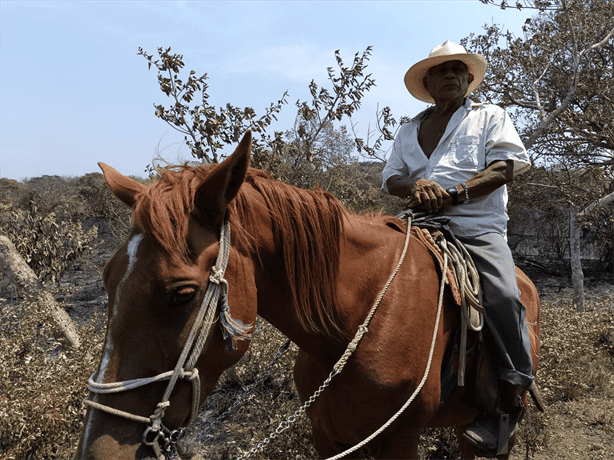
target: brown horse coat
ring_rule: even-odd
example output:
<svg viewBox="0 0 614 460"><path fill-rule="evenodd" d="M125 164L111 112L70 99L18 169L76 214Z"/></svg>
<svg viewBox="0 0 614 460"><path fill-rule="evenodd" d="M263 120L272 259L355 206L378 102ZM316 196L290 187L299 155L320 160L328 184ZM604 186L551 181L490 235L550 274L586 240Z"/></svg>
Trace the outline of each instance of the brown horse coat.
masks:
<svg viewBox="0 0 614 460"><path fill-rule="evenodd" d="M304 191L272 180L262 173L249 168L250 138L247 134L233 155L218 166L170 171L148 188L102 164L106 179L113 193L133 209L134 231L105 267L104 278L109 298L109 316L104 354L94 378L101 383L147 377L173 369L195 317L219 248L218 237L221 220L229 218L233 237L226 277L229 285L229 301L232 317L251 325L259 314L301 347L295 367L295 381L302 401L309 397L326 378L367 313L396 265L403 247L404 234L394 228L404 224L392 217L355 215L346 211L334 197L321 191ZM313 426L315 446L321 458L334 455L369 436L392 416L413 392L424 374L436 317L439 280L434 262L423 244L412 237L405 262L382 301L360 345L345 368L307 411ZM424 388L402 417L367 447L376 458L415 458L421 429L426 426L467 425L479 411L451 401L440 412L440 375L444 354L458 319L456 311L446 304L437 334L432 367ZM76 459L118 459L151 458L151 451L140 444L145 425L88 408ZM201 404L213 388L221 372L238 361L249 345L243 340L236 351L226 351L219 327L213 327L197 365L202 379ZM111 395L93 394L92 400L146 417L152 413L166 385L157 383L144 388ZM169 427L178 427L187 421L191 389L187 383L179 382L163 421ZM519 272L519 281L533 334L536 357L538 353L539 302L533 284ZM464 457L472 454L463 446Z"/></svg>

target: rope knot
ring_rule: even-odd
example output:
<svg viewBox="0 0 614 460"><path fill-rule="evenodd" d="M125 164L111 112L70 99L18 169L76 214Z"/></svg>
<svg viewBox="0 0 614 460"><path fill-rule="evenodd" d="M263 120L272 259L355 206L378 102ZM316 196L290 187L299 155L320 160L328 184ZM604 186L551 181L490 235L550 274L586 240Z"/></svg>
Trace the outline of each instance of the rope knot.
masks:
<svg viewBox="0 0 614 460"><path fill-rule="evenodd" d="M196 368L195 368L191 371L185 371L182 367L179 371L178 376L179 379L182 379L190 381L194 379L195 377L194 373L198 372Z"/></svg>
<svg viewBox="0 0 614 460"><path fill-rule="evenodd" d="M192 381L199 378L199 372L197 368L195 368L190 372L186 372L186 380L191 381Z"/></svg>
<svg viewBox="0 0 614 460"><path fill-rule="evenodd" d="M153 421L158 419L158 420L162 418L166 409L166 408L170 406L170 401L163 401L159 403L158 403L153 415L149 418Z"/></svg>
<svg viewBox="0 0 614 460"><path fill-rule="evenodd" d="M216 284L220 284L224 281L223 276L223 269L213 266L211 269L211 273L209 279L209 281Z"/></svg>

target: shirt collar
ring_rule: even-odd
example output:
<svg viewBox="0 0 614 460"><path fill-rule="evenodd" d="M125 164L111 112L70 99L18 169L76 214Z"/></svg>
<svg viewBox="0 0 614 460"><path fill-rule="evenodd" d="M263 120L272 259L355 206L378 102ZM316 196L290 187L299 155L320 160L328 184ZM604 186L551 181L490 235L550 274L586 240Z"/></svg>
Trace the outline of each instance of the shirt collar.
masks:
<svg viewBox="0 0 614 460"><path fill-rule="evenodd" d="M425 119L428 114L434 110L434 106L431 106L419 113L413 118L410 121L414 123L420 123ZM464 107L466 110L468 112L475 108L479 107L483 105L481 102L475 102L470 99L466 97L462 106L460 107Z"/></svg>

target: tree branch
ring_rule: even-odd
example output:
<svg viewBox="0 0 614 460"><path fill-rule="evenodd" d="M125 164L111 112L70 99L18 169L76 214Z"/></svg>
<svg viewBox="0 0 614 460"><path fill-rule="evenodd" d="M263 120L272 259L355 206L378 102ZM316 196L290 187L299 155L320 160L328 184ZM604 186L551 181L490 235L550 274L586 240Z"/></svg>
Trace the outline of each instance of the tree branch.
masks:
<svg viewBox="0 0 614 460"><path fill-rule="evenodd" d="M601 198L585 207L583 210L578 213L578 217L582 217L586 215L591 211L597 207L604 206L614 202L614 192Z"/></svg>

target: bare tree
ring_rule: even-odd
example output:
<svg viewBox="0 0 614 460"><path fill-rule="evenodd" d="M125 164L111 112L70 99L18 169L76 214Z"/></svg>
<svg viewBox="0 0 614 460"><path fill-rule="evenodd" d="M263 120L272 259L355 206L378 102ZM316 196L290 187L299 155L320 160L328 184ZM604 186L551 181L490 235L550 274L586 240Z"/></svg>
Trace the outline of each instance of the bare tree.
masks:
<svg viewBox="0 0 614 460"><path fill-rule="evenodd" d="M506 1L481 0L502 7L534 8L540 12L524 24L524 37L518 38L496 25L486 26L486 33L479 36L472 35L462 42L470 50L485 55L489 63L489 70L479 92L484 99L505 107L515 120L532 160L558 170L581 173L588 168L598 168L609 180L613 180L614 148L614 74L614 4L609 0L587 0L522 1L510 6ZM580 222L596 209L614 202L614 192L586 201L590 194L569 192L577 185L572 181L559 184L564 190L570 211L570 243L572 278L576 294L576 308L584 310L583 277L580 256Z"/></svg>
<svg viewBox="0 0 614 460"><path fill-rule="evenodd" d="M54 298L49 290L44 289L35 273L25 262L11 241L5 236L0 233L0 274L10 279L24 297L35 305L45 316L49 317L54 327L55 336L70 347L78 348L80 344L79 334L74 323L63 308L55 302Z"/></svg>

